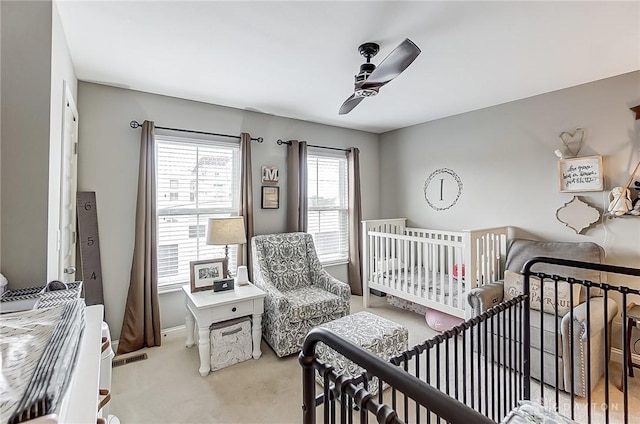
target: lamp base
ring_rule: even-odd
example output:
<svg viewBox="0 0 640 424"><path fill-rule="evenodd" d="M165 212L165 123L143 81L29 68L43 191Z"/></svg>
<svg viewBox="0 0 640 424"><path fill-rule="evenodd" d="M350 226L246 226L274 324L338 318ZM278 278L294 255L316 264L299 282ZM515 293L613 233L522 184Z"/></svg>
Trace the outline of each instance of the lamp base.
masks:
<svg viewBox="0 0 640 424"><path fill-rule="evenodd" d="M228 250L229 250L228 245L225 245L225 261L227 265L227 273L225 277L226 278L232 278L232 277L229 265L229 261Z"/></svg>

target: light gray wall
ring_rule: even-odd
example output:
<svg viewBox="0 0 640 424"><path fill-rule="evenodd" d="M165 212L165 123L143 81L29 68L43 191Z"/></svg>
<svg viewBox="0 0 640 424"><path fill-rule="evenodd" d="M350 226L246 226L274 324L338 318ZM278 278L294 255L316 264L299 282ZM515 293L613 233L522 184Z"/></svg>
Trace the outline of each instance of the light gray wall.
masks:
<svg viewBox="0 0 640 424"><path fill-rule="evenodd" d="M636 121L629 107L640 103L640 71L620 76L386 133L381 136L381 212L384 217L406 216L414 226L456 230L508 225L519 228L518 234L553 240L596 242L605 248L607 263L637 267L640 263L640 217L627 216L610 220L606 219L579 235L555 219L556 210L576 196L602 211L608 207L607 193L612 187L624 184L640 159L640 121ZM573 131L577 126L585 129L584 145L578 156L602 155L604 160L605 192L560 193L558 187L557 158L553 151L562 147L559 135L562 131ZM434 211L425 201L423 190L425 181L432 171L444 167L452 169L461 177L464 187L458 203L448 211Z"/></svg>
<svg viewBox="0 0 640 424"><path fill-rule="evenodd" d="M129 127L130 120L153 120L159 126L173 127L230 134L249 133L254 137L263 137L265 141L261 144L254 142L252 146L252 156L255 211L255 230L258 235L285 231L286 179L286 148L275 144L276 139L301 139L313 144L338 147L357 146L361 152L363 218L376 218L379 214L379 183L378 136L373 134L207 104L84 82L80 82L78 90L79 125L78 191L96 191L106 317L114 339L119 337L127 294L133 247L134 221L140 137L140 129L134 130ZM263 165L277 166L280 170L281 203L279 210L260 210L261 169ZM184 296L179 292L161 294L161 328L169 328L184 324ZM344 273L343 266L331 270L336 274Z"/></svg>
<svg viewBox="0 0 640 424"><path fill-rule="evenodd" d="M610 264L634 267L640 266L640 217L628 216L612 219L603 219L579 235L555 218L556 210L576 196L603 212L608 206L607 194L613 186L624 185L640 158L640 123L628 108L640 104L640 71L620 76L382 134L380 144L381 217L407 217L411 226L454 230L483 228L508 225L516 227L515 236L563 241L591 241L600 244L606 251L605 261ZM553 151L562 148L559 133L583 127L587 131L579 156L602 155L604 160L605 190L601 192L560 193L558 187L557 158ZM447 211L436 211L430 208L424 199L423 186L430 173L439 168L451 168L462 178L463 192L457 204ZM616 275L609 275L609 282L640 288L639 279L623 279ZM620 346L619 325L617 320L614 345Z"/></svg>
<svg viewBox="0 0 640 424"><path fill-rule="evenodd" d="M2 272L9 280L10 288L16 288L41 285L58 277L56 244L59 214L63 96L65 83L74 98L77 92L77 82L57 8L50 0L26 2L4 1L1 11L1 54L3 61L1 106L2 124L0 211L0 236Z"/></svg>
<svg viewBox="0 0 640 424"><path fill-rule="evenodd" d="M2 273L8 278L11 288L43 284L46 278L47 248L48 195L51 82L52 2L24 2L4 1L1 10L1 37L2 75L1 112L2 116L1 217Z"/></svg>

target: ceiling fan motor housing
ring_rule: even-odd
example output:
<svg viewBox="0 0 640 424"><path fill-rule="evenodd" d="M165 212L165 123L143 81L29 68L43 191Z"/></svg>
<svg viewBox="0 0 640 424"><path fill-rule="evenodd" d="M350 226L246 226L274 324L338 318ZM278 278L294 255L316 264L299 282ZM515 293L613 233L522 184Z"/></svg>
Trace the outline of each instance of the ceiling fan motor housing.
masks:
<svg viewBox="0 0 640 424"><path fill-rule="evenodd" d="M377 67L373 64L369 63L365 63L360 66L360 70L358 74L356 75L355 76L355 83L357 84L366 81L366 80L373 70Z"/></svg>
<svg viewBox="0 0 640 424"><path fill-rule="evenodd" d="M355 95L359 97L370 97L378 94L378 88L362 88L362 83L364 83L372 72L376 69L376 65L369 63L365 63L360 66L360 71L355 77Z"/></svg>
<svg viewBox="0 0 640 424"><path fill-rule="evenodd" d="M376 55L380 49L378 43L368 42L359 46L358 50L361 55L366 58L367 62L361 65L359 73L355 77L355 96L360 97L370 97L378 94L378 88L366 88L364 89L359 86L366 81L369 76L376 68L375 64L370 63L370 59Z"/></svg>

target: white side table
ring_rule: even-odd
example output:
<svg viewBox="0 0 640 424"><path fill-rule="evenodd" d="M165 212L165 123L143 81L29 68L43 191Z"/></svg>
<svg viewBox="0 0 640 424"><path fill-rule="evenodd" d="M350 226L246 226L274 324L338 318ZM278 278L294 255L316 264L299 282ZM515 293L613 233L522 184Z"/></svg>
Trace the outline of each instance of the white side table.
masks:
<svg viewBox="0 0 640 424"><path fill-rule="evenodd" d="M191 293L190 285L182 286L186 299L186 325L187 335L186 346L191 347L195 345L194 338L195 324L197 324L199 340L198 344L200 360L200 366L199 371L202 376L206 376L210 371L210 325L219 322L246 316L252 316L253 359L258 359L262 353L260 347L262 327L261 321L264 310L264 298L267 293L250 283L243 286L236 285L233 291L215 292L211 290Z"/></svg>

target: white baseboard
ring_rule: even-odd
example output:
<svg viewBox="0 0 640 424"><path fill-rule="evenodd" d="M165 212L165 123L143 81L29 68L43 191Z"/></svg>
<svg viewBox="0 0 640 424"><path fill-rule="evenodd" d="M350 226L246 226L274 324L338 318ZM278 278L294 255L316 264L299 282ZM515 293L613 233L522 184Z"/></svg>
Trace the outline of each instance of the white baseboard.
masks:
<svg viewBox="0 0 640 424"><path fill-rule="evenodd" d="M162 329L161 332L162 337L172 336L179 332L184 332L186 329L186 325L179 325L181 326L169 327L171 328ZM116 351L117 353L118 343L119 345L119 340L112 340L112 347L115 353Z"/></svg>
<svg viewBox="0 0 640 424"><path fill-rule="evenodd" d="M617 348L611 348L611 353L610 358L611 360L619 363L623 363L623 353L621 349ZM632 362L636 364L640 364L640 355L633 353L632 354Z"/></svg>
<svg viewBox="0 0 640 424"><path fill-rule="evenodd" d="M172 327L161 330L161 333L163 337L164 337L175 334L175 333L180 332L186 331L186 325L180 325L178 326Z"/></svg>

